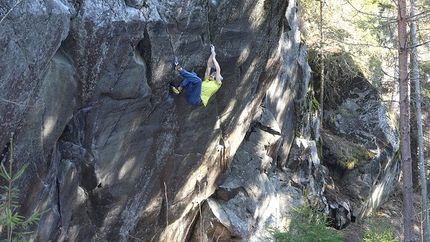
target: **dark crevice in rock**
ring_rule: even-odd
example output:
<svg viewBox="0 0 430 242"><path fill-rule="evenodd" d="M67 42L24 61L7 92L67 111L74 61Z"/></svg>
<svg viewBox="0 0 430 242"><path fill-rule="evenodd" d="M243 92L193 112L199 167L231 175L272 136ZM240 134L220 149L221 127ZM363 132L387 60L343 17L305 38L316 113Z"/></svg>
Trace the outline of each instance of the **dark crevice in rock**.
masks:
<svg viewBox="0 0 430 242"><path fill-rule="evenodd" d="M255 129L260 128L261 124L261 123L257 121L252 121L249 127L249 128L244 137L244 140L249 141L249 139L252 133L257 131L255 131Z"/></svg>
<svg viewBox="0 0 430 242"><path fill-rule="evenodd" d="M249 197L249 195L247 191L241 186L242 187L230 188L222 187L218 187L215 192L210 197L218 200L228 201L233 198L239 193L244 194L245 197Z"/></svg>
<svg viewBox="0 0 430 242"><path fill-rule="evenodd" d="M103 188L91 191L88 195L87 207L88 211L89 218L95 226L99 228L103 226L103 222L107 215L107 211L113 206L113 201L115 200L111 193L108 191L107 187L101 187ZM120 227L118 226L115 230L119 232ZM114 233L114 231L111 232Z"/></svg>
<svg viewBox="0 0 430 242"><path fill-rule="evenodd" d="M6 146L5 144L2 150L0 158L0 163L2 163L6 161L9 153L10 146L10 142L8 142L7 144L6 142Z"/></svg>
<svg viewBox="0 0 430 242"><path fill-rule="evenodd" d="M70 121L68 125L66 125L59 141L59 151L61 155L61 160L68 160L74 163L78 173L77 173L79 184L87 193L95 189L100 183L97 176L97 168L95 164L94 157L89 149L85 147L86 141L85 133L83 129L87 123L87 115L91 108L84 108L77 112Z"/></svg>
<svg viewBox="0 0 430 242"><path fill-rule="evenodd" d="M74 64L74 63L70 53L72 53L72 52L69 47L68 42L65 40L69 37L66 37L66 39L62 41L58 50L57 51L66 61L67 59L68 65L69 63L72 67Z"/></svg>
<svg viewBox="0 0 430 242"><path fill-rule="evenodd" d="M218 151L220 152L219 158L220 156L220 164L223 175L229 168L229 164L228 160L226 156L226 147L225 142L223 138L220 138L218 147Z"/></svg>
<svg viewBox="0 0 430 242"><path fill-rule="evenodd" d="M148 1L146 0L125 0L125 4L130 7L135 8L140 10L140 9L144 7L147 8L149 7Z"/></svg>
<svg viewBox="0 0 430 242"><path fill-rule="evenodd" d="M140 97L118 97L118 95L108 92L104 92L99 95L102 97L106 97L116 101L130 101L138 99Z"/></svg>
<svg viewBox="0 0 430 242"><path fill-rule="evenodd" d="M96 170L94 164L89 164L83 163L81 169L82 169L81 174L82 172L82 177L80 181L80 186L84 188L87 191L91 191L96 188L100 184L97 177Z"/></svg>
<svg viewBox="0 0 430 242"><path fill-rule="evenodd" d="M61 199L60 192L61 191L60 186L60 182L57 176L56 181L56 186L57 198L57 202L59 217L59 225L57 226L61 227L62 217L62 213L61 209L62 209L61 203Z"/></svg>
<svg viewBox="0 0 430 242"><path fill-rule="evenodd" d="M73 6L74 10L73 14L70 16L70 20L73 20L78 14L83 4L83 1L85 0L69 0L69 3Z"/></svg>
<svg viewBox="0 0 430 242"><path fill-rule="evenodd" d="M75 9L77 13L79 11L84 3L84 0L72 0L71 3Z"/></svg>
<svg viewBox="0 0 430 242"><path fill-rule="evenodd" d="M262 125L261 124L260 129L271 134L276 135L281 135L281 133L280 132L275 130L270 127Z"/></svg>
<svg viewBox="0 0 430 242"><path fill-rule="evenodd" d="M275 130L270 127L262 125L262 123L257 121L251 123L249 128L245 135L245 140L247 140L248 141L251 134L257 131L254 129L258 129L259 128L261 130L274 135L281 135L281 133L280 132Z"/></svg>
<svg viewBox="0 0 430 242"><path fill-rule="evenodd" d="M144 38L139 42L136 48L137 48L138 52L144 61L146 65L147 69L146 73L146 77L148 81L148 85L150 85L151 87L152 81L151 83L152 77L152 68L151 64L152 54L152 47L149 34L148 35L148 31L145 27L144 36Z"/></svg>
<svg viewBox="0 0 430 242"><path fill-rule="evenodd" d="M346 228L351 222L355 222L356 218L356 217L350 204L348 200L343 202L336 202L328 205L329 208L327 221L329 226L339 230Z"/></svg>
<svg viewBox="0 0 430 242"><path fill-rule="evenodd" d="M96 172L96 168L94 164L94 157L84 148L72 143L68 142L63 142L60 144L61 150L61 155L62 159L72 161L75 165L78 171L79 181L79 186L83 188L87 192L89 192L96 188L100 182L98 180Z"/></svg>
<svg viewBox="0 0 430 242"><path fill-rule="evenodd" d="M200 37L202 44L205 43L205 39L204 34L201 34Z"/></svg>
<svg viewBox="0 0 430 242"><path fill-rule="evenodd" d="M68 141L72 143L80 145L84 145L86 137L85 134L86 136L85 128L87 124L87 118L89 114L93 108L92 106L88 106L80 109L74 114L71 120L68 125L67 124L60 138L60 140L64 141Z"/></svg>

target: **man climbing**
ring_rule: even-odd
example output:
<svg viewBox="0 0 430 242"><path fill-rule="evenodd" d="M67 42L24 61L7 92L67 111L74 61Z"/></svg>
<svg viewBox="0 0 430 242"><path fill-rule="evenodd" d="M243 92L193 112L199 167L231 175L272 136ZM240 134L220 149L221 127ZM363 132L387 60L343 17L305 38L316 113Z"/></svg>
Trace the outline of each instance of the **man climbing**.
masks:
<svg viewBox="0 0 430 242"><path fill-rule="evenodd" d="M221 70L219 64L216 59L215 47L211 44L211 54L208 60L205 75L203 81L198 77L196 73L187 71L181 67L177 61L174 62L175 68L182 76L184 78L180 85L177 87L172 86L172 91L178 95L183 89L186 89L186 99L188 103L194 106L199 106L206 107L207 104L211 96L216 93L221 86L223 79L220 72ZM211 73L212 66L215 66L216 71Z"/></svg>

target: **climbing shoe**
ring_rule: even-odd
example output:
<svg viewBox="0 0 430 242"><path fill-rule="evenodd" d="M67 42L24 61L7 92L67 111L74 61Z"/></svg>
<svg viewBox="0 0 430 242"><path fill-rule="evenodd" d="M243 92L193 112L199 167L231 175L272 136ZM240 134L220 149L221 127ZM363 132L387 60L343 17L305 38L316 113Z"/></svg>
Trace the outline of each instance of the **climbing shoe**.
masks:
<svg viewBox="0 0 430 242"><path fill-rule="evenodd" d="M173 62L174 69L178 71L180 68L181 70L181 65L180 67L179 63L176 58L175 58Z"/></svg>
<svg viewBox="0 0 430 242"><path fill-rule="evenodd" d="M171 90L176 94L180 94L180 92L175 86L171 85Z"/></svg>

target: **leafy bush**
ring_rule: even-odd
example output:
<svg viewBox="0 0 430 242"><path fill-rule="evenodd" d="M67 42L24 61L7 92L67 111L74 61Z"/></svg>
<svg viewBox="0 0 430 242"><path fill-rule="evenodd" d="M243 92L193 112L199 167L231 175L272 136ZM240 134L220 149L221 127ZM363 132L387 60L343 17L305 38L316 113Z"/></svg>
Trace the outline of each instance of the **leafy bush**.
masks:
<svg viewBox="0 0 430 242"><path fill-rule="evenodd" d="M392 228L391 228L384 223L379 219L375 218L371 219L366 221L368 227L365 231L365 236L362 241L363 242L396 242L400 241L398 239L394 237Z"/></svg>
<svg viewBox="0 0 430 242"><path fill-rule="evenodd" d="M270 233L271 233L274 239L279 242L339 242L343 240L340 234L335 232L330 228L328 228L327 219L322 212L315 208L309 205L304 205L304 206L294 209L294 212L291 218L291 222L287 232L283 232L278 229L271 229Z"/></svg>

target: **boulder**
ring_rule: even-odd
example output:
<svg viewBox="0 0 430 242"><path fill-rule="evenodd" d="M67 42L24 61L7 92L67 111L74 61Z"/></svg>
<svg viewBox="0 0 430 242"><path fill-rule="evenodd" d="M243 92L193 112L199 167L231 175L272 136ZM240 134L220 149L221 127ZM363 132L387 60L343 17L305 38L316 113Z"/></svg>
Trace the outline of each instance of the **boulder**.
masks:
<svg viewBox="0 0 430 242"><path fill-rule="evenodd" d="M327 92L334 96L324 104L324 128L321 132L321 136L323 164L328 167L337 187L340 193L348 195L351 204L360 219L371 214L388 199L390 194L397 188L400 171L399 155L400 139L394 123L382 101L376 88L357 70L355 76L350 76L343 74L342 78L338 78L335 85L327 87ZM356 66L349 54L344 54L345 61L351 66Z"/></svg>

